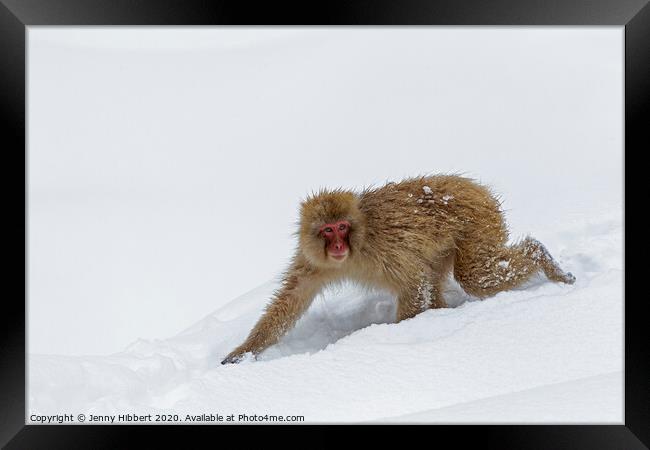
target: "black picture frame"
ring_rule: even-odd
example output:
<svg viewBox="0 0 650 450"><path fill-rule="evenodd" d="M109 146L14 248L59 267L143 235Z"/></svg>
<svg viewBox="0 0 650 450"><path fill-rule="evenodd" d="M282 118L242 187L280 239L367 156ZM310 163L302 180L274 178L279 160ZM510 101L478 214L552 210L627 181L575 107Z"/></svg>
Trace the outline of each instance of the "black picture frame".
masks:
<svg viewBox="0 0 650 450"><path fill-rule="evenodd" d="M647 0L571 0L542 2L535 0L400 0L338 0L310 2L276 1L252 5L246 1L158 0L0 0L0 102L3 158L11 158L4 166L4 201L7 207L5 240L13 244L23 238L23 247L15 250L15 262L5 272L5 279L18 286L18 294L6 295L2 308L2 344L0 348L0 444L9 449L70 448L132 448L133 438L146 435L149 448L159 439L170 445L175 439L188 444L186 433L191 433L192 439L216 437L212 445L223 443L223 428L209 426L61 426L25 425L26 264L26 134L25 97L26 27L33 25L470 25L557 25L594 26L611 25L625 27L625 205L643 204L626 197L640 191L631 185L643 180L640 165L627 164L647 148L648 114L650 107L650 7ZM625 425L547 425L443 426L431 429L432 445L451 439L455 446L470 444L486 447L529 449L547 448L596 449L633 449L650 447L650 358L647 320L643 312L644 296L629 297L631 283L639 269L627 265L629 253L625 251ZM305 426L310 428L310 439L324 443L336 439L325 426ZM634 221L628 218L628 206L624 210L625 236L633 235ZM24 180L18 188L7 174L15 174ZM285 427L272 427L282 433L295 432Z"/></svg>

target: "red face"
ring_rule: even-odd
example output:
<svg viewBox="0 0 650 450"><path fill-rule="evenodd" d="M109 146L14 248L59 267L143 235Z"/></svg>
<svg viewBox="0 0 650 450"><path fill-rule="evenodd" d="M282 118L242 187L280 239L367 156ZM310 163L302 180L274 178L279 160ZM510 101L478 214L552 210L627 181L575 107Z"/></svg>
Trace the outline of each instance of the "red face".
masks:
<svg viewBox="0 0 650 450"><path fill-rule="evenodd" d="M320 229L319 235L325 239L325 248L329 256L337 261L343 261L348 256L349 250L349 242L348 238L350 230L350 222L343 220L333 223L328 223L323 225Z"/></svg>

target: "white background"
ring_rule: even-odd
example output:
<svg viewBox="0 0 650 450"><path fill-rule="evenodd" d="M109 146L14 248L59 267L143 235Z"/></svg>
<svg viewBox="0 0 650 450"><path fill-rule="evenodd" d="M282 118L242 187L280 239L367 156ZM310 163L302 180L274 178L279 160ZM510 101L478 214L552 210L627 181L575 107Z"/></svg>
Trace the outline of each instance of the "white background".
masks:
<svg viewBox="0 0 650 450"><path fill-rule="evenodd" d="M545 229L535 225L539 216L561 222L594 210L622 210L623 89L623 28L460 28L452 27L380 28L69 28L29 27L28 40L28 344L30 353L96 354L116 352L137 338L162 338L177 333L235 297L279 275L291 253L299 199L320 187L356 188L423 173L459 171L482 180L502 195L514 236L530 232L543 240Z"/></svg>

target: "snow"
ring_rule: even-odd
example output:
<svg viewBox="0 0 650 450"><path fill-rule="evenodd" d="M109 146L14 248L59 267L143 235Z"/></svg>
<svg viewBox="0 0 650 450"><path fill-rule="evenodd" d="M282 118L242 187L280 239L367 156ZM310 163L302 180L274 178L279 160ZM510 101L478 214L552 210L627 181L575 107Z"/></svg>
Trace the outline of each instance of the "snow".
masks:
<svg viewBox="0 0 650 450"><path fill-rule="evenodd" d="M427 278L423 275L418 286L417 296L420 300L420 307L422 311L429 309L432 303L432 285Z"/></svg>
<svg viewBox="0 0 650 450"><path fill-rule="evenodd" d="M620 215L605 212L597 218L577 220L545 232L545 240L562 266L572 270L578 279L574 285L553 284L540 276L521 288L480 301L465 294L452 280L444 292L450 308L426 311L396 325L394 297L382 291L367 291L348 283L322 293L286 337L255 359L250 356L238 365L220 365L220 359L245 338L278 283L274 280L228 303L188 329L168 339L139 340L121 352L106 356L77 356L31 355L29 361L29 414L55 414L62 410L100 415L178 413L181 418L206 412L225 414L303 414L307 423L332 422L370 422L503 423L507 422L584 423L622 423L623 322L622 283L622 223Z"/></svg>
<svg viewBox="0 0 650 450"><path fill-rule="evenodd" d="M487 398L474 401L398 417L392 417L383 421L393 423L432 423L491 423L528 424L532 423L549 424L567 423L586 424L599 422L606 423L621 423L620 413L623 407L613 408L610 406L622 403L623 388L622 390L623 376L620 371L540 387ZM493 420L494 411L499 411L499 419Z"/></svg>

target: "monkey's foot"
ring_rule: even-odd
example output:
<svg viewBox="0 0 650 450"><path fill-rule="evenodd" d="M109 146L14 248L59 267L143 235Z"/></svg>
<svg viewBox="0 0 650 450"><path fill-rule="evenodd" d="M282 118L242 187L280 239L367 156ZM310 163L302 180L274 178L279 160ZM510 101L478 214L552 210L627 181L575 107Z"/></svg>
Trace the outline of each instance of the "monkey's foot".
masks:
<svg viewBox="0 0 650 450"><path fill-rule="evenodd" d="M570 272L565 273L565 274L563 282L570 285L575 283L576 279L576 277Z"/></svg>
<svg viewBox="0 0 650 450"><path fill-rule="evenodd" d="M558 268L553 273L547 276L551 281L564 283L570 285L574 284L577 278L570 272L565 272Z"/></svg>

